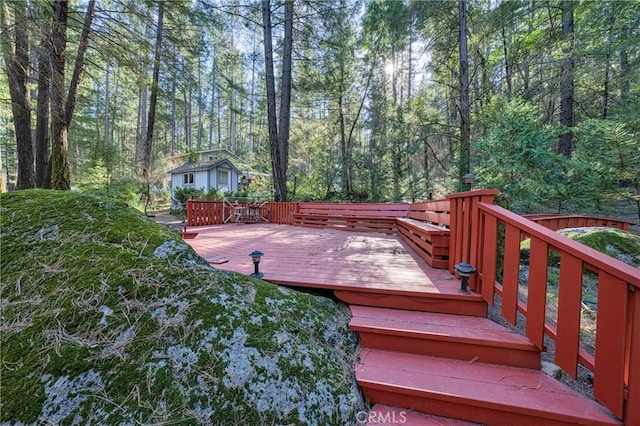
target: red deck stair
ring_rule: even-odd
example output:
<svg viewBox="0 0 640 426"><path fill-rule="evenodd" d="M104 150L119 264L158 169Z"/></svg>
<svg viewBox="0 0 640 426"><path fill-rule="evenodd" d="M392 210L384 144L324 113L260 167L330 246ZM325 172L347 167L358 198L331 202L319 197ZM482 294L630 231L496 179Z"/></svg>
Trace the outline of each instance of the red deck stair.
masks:
<svg viewBox="0 0 640 426"><path fill-rule="evenodd" d="M481 317L485 317L487 313L487 305L478 294L473 293L463 294L458 292L457 287L449 289L439 283L438 292L429 292L417 290L399 290L378 287L369 289L344 287L333 291L337 298L351 305L369 306L410 310L417 311L448 313Z"/></svg>
<svg viewBox="0 0 640 426"><path fill-rule="evenodd" d="M478 426L479 424L451 418L429 415L408 410L376 404L369 413L366 420L366 425L377 426L396 426L399 424L404 424L414 426ZM365 419L357 419L361 421Z"/></svg>
<svg viewBox="0 0 640 426"><path fill-rule="evenodd" d="M351 306L352 316L349 328L358 332L363 346L369 348L453 358L474 362L492 363L536 369L540 370L540 352L527 338L486 318L458 315L356 306Z"/></svg>
<svg viewBox="0 0 640 426"><path fill-rule="evenodd" d="M607 410L595 402L580 395L546 374L530 369L464 361L445 358L364 348L361 353L361 359L356 368L356 377L367 398L375 403L420 411L424 413L493 425L615 425L619 424Z"/></svg>

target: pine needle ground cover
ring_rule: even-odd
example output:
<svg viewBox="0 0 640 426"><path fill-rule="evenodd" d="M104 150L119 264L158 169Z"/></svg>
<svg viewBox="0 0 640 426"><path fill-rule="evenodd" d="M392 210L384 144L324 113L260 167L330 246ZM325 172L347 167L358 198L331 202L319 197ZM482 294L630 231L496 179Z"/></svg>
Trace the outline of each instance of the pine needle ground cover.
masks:
<svg viewBox="0 0 640 426"><path fill-rule="evenodd" d="M10 424L273 424L355 424L356 415L364 406L353 375L356 338L348 329L348 310L330 300L281 288L242 275L214 270L174 233L119 202L74 193L33 190L1 194L1 336L0 421Z"/></svg>

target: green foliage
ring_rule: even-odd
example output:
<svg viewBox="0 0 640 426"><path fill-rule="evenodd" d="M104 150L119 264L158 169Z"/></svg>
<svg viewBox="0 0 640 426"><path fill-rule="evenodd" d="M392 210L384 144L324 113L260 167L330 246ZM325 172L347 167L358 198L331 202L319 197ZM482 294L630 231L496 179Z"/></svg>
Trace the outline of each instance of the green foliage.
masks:
<svg viewBox="0 0 640 426"><path fill-rule="evenodd" d="M219 190L215 188L210 188L209 190L204 197L204 199L211 201L218 201L223 199L224 198L224 194Z"/></svg>
<svg viewBox="0 0 640 426"><path fill-rule="evenodd" d="M174 192L173 198L181 204L185 204L187 200L193 199L198 200L202 200L206 199L207 194L205 194L204 188L187 187L175 187Z"/></svg>
<svg viewBox="0 0 640 426"><path fill-rule="evenodd" d="M640 137L638 132L633 130L625 123L614 120L588 120L578 127L578 143L573 162L577 177L585 191L592 191L594 197L600 200L614 199L622 197L630 199L640 200L640 196L634 187L640 183Z"/></svg>
<svg viewBox="0 0 640 426"><path fill-rule="evenodd" d="M109 198L123 202L132 207L136 207L139 203L140 199L140 188L138 184L131 182L123 182L121 183L116 183L105 185L84 187L80 188L80 192L93 196L105 198Z"/></svg>
<svg viewBox="0 0 640 426"><path fill-rule="evenodd" d="M193 149L188 152L188 157L187 161L190 163L197 163L199 159L199 154L195 149L194 151Z"/></svg>
<svg viewBox="0 0 640 426"><path fill-rule="evenodd" d="M530 210L544 206L554 206L571 196L565 174L566 162L563 156L556 154L554 150L558 130L540 126L537 119L539 115L532 105L519 101L506 102L502 99L496 98L487 109L486 121L488 129L486 137L476 141L476 163L474 168L481 184L485 187L501 189L510 200L515 210Z"/></svg>

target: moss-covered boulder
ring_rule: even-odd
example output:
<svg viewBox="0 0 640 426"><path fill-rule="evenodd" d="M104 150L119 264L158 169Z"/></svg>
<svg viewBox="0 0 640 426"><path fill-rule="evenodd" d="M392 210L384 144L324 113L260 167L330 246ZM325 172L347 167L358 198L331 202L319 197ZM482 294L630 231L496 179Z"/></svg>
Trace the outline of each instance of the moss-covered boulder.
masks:
<svg viewBox="0 0 640 426"><path fill-rule="evenodd" d="M121 203L67 192L33 190L1 194L1 288L2 328L1 332L0 421L11 424L350 424L363 406L353 375L356 338L347 328L348 310L327 299L295 292L237 274L214 270L174 233Z"/></svg>
<svg viewBox="0 0 640 426"><path fill-rule="evenodd" d="M615 228L603 227L583 227L579 228L568 228L556 231L560 234L635 267L640 268L640 236L633 233ZM529 260L530 239L526 239L521 242L521 262L525 263ZM560 257L557 252L550 251L550 265L559 265Z"/></svg>

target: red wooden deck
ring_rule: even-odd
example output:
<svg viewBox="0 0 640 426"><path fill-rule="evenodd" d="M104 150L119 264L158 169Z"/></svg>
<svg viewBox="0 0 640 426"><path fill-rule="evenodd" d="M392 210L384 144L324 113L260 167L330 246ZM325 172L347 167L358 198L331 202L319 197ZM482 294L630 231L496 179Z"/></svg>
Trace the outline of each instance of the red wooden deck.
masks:
<svg viewBox="0 0 640 426"><path fill-rule="evenodd" d="M256 249L265 253L259 266L264 280L285 286L331 289L337 297L351 305L353 316L349 327L360 334L362 349L355 369L357 382L370 402L396 408L377 408L370 412L369 424L382 424L396 415L411 415L410 424L464 424L469 421L490 425L520 424L525 425L620 425L619 421L605 408L539 371L539 351L530 338L518 335L486 319L487 304L478 293L463 294L459 292L459 282L446 270L431 268L395 235L353 232L324 228L311 228L272 224L228 224L197 227L189 229L198 233L197 238L186 241L203 257L220 269L251 275L255 267L249 254ZM427 414L405 413L404 409L415 410ZM218 263L222 257L227 263Z"/></svg>
<svg viewBox="0 0 640 426"><path fill-rule="evenodd" d="M249 253L257 249L264 253L260 265L260 272L264 273L264 280L289 286L335 289L358 289L362 290L383 289L408 293L420 292L463 297L458 291L460 284L447 270L431 268L401 241L396 236L376 233L361 233L319 228L311 228L272 224L227 224L195 227L189 229L198 232L197 238L187 241L202 257L213 262L223 255L229 262L213 265L217 268L247 274L253 273L254 267Z"/></svg>

